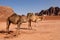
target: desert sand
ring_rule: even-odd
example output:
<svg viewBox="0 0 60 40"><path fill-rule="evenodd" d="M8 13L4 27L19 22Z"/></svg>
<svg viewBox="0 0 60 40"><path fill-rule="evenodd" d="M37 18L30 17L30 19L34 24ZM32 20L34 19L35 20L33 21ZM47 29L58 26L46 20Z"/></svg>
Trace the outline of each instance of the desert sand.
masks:
<svg viewBox="0 0 60 40"><path fill-rule="evenodd" d="M28 23L23 23L21 26L22 29L20 29L20 34L17 35L19 36L14 36L15 33L16 35L16 29L17 25L13 24L10 25L10 31L14 31L9 34L7 34L4 32L6 29L6 22L0 22L0 40L60 40L60 20L43 20L41 21L40 21L36 23L32 22L32 28L34 29L30 30L26 29L23 28L28 28Z"/></svg>

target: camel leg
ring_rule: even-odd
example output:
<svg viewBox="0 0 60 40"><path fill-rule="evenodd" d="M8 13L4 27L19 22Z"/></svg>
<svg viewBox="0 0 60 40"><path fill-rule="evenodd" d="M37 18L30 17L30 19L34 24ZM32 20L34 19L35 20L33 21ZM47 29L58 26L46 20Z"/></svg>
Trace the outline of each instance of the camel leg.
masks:
<svg viewBox="0 0 60 40"><path fill-rule="evenodd" d="M18 22L17 26L17 30L19 30L22 23L20 22Z"/></svg>
<svg viewBox="0 0 60 40"><path fill-rule="evenodd" d="M28 24L29 29L32 29L31 24L31 19L30 21L29 19Z"/></svg>
<svg viewBox="0 0 60 40"><path fill-rule="evenodd" d="M7 33L9 33L9 29L10 23L11 22L7 21L7 25L6 29Z"/></svg>
<svg viewBox="0 0 60 40"><path fill-rule="evenodd" d="M19 32L21 31L19 30L22 23L20 22L18 22L17 27L17 32L15 33L20 34Z"/></svg>

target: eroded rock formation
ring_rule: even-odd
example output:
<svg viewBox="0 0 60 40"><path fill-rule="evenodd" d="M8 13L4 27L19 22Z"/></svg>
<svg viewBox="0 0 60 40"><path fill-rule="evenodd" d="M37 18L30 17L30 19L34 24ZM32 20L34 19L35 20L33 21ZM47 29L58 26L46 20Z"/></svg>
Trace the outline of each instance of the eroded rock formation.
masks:
<svg viewBox="0 0 60 40"><path fill-rule="evenodd" d="M60 15L60 8L58 7L50 7L49 9L45 10L43 10L40 12L39 13L40 16L45 15L52 16L56 16Z"/></svg>
<svg viewBox="0 0 60 40"><path fill-rule="evenodd" d="M5 18L7 18L12 14L14 13L13 9L9 7L5 6L0 6L0 21L3 21L7 19Z"/></svg>

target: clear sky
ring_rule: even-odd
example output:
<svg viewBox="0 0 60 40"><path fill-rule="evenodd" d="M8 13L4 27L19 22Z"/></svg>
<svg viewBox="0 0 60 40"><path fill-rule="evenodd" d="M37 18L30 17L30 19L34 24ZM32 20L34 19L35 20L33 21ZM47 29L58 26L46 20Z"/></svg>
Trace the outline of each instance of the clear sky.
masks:
<svg viewBox="0 0 60 40"><path fill-rule="evenodd" d="M56 6L60 7L60 0L0 0L0 6L9 6L13 8L14 12L16 12L18 14L27 14L29 12L39 12L44 9L44 10L47 9L52 6Z"/></svg>

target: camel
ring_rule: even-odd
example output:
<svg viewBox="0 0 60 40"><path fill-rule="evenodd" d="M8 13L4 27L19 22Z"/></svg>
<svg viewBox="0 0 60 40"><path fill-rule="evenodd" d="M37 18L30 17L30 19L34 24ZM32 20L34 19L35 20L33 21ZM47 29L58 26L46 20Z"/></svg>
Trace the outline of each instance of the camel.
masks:
<svg viewBox="0 0 60 40"><path fill-rule="evenodd" d="M32 22L37 22L43 19L41 18L43 17L38 16L33 13L28 13L27 16L31 21Z"/></svg>
<svg viewBox="0 0 60 40"><path fill-rule="evenodd" d="M28 28L31 29L32 29L31 24L31 22L36 22L38 18L39 19L41 17L36 16L32 13L28 13L27 16L18 15L15 13L13 14L7 18L7 24L6 31L9 32L9 27L11 23L16 24L17 24L17 30L19 30L22 23L24 23L28 22Z"/></svg>
<svg viewBox="0 0 60 40"><path fill-rule="evenodd" d="M20 26L21 24L26 22L27 21L27 17L24 17L20 15L18 15L15 13L12 14L12 15L7 18L7 25L6 30L8 34L9 32L9 27L11 23L16 24L17 24L17 30L21 29L20 28Z"/></svg>

